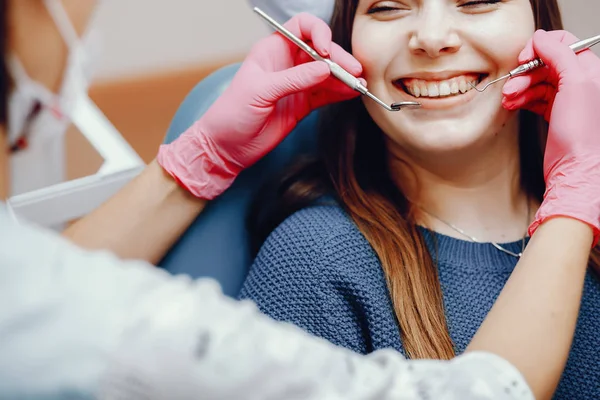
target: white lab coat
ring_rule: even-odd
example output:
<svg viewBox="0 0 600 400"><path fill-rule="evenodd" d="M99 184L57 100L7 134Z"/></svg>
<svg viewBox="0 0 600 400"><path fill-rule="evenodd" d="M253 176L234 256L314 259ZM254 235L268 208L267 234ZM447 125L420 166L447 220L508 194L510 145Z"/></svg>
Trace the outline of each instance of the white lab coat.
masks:
<svg viewBox="0 0 600 400"><path fill-rule="evenodd" d="M330 23L334 8L335 0L249 0L250 4L255 7L259 7L278 22L283 24L296 14L303 12L307 12L316 16L324 20L325 22Z"/></svg>
<svg viewBox="0 0 600 400"><path fill-rule="evenodd" d="M391 350L362 356L309 336L295 326L276 323L258 313L256 307L248 302L240 303L224 297L215 282L208 280L193 281L185 277L174 277L143 262L123 262L107 252L85 252L52 232L16 224L0 202L0 399L57 399L237 399L378 399L499 399L534 399L517 369L498 357L482 353L459 357L452 361L407 361Z"/></svg>

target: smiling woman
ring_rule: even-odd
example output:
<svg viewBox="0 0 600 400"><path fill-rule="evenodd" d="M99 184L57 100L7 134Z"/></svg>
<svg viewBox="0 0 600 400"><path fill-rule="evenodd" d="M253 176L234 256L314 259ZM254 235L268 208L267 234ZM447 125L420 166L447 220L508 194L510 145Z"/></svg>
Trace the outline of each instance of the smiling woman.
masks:
<svg viewBox="0 0 600 400"><path fill-rule="evenodd" d="M506 282L528 242L527 231L546 190L542 168L542 150L548 127L542 118L526 111L512 112L502 107L502 84L478 94L468 83L488 82L516 67L519 54L537 28L548 30L563 29L557 1L525 0L483 1L431 0L378 1L374 0L338 0L332 22L333 40L360 60L369 89L386 103L417 99L423 108L393 114L359 98L323 109L319 158L296 166L284 178L276 206L263 211L259 204L273 204L259 198L252 223L258 246L262 245L240 297L253 299L267 315L296 324L335 343L365 354L380 348L393 347L414 358L450 358L464 351ZM595 316L600 310L600 284L595 273L588 273L581 311L581 324L557 398L600 398L600 356L593 349L600 322ZM599 269L594 255L591 265Z"/></svg>

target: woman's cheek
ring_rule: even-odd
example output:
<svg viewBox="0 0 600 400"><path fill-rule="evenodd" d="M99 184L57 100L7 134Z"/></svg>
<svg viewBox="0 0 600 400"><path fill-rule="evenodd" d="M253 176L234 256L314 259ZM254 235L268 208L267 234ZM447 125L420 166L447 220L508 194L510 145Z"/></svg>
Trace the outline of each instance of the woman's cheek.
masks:
<svg viewBox="0 0 600 400"><path fill-rule="evenodd" d="M386 41L382 40L379 40L371 34L363 33L353 34L352 49L354 57L360 62L363 67L365 77L368 81L369 76L382 73L384 71L387 64L385 60L385 54L389 54L389 50L385 48Z"/></svg>
<svg viewBox="0 0 600 400"><path fill-rule="evenodd" d="M529 35L513 36L502 45L498 50L502 56L502 64L506 69L511 70L518 65L518 59L520 54L526 46L531 37L534 34Z"/></svg>
<svg viewBox="0 0 600 400"><path fill-rule="evenodd" d="M368 60L367 53L368 53L364 35L361 29L357 29L355 28L353 32L351 43L352 49L352 53L355 58L364 65L363 63Z"/></svg>
<svg viewBox="0 0 600 400"><path fill-rule="evenodd" d="M497 28L498 33L493 40L490 37L488 48L495 56L504 69L510 70L514 68L518 65L518 57L529 41L532 37L535 31L535 26L529 18L522 17L519 24L519 18L514 18L510 20L504 20ZM492 27L488 32L493 32L495 31Z"/></svg>

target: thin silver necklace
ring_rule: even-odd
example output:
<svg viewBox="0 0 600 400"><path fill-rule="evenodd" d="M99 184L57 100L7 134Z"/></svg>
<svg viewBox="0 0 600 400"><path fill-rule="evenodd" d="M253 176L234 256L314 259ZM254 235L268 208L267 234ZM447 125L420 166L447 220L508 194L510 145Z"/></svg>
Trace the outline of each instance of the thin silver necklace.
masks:
<svg viewBox="0 0 600 400"><path fill-rule="evenodd" d="M421 206L417 205L422 211L446 225L452 229L466 237L472 241L481 244L485 244L486 242L481 241L474 237L468 234L463 230L428 211ZM495 242L488 242L497 249L505 253L517 258L521 257L524 251L525 247L525 242L527 234L527 230L522 239L522 247L521 252L517 253L511 251L503 247ZM528 201L527 210L527 221L529 221L530 215L530 205Z"/></svg>

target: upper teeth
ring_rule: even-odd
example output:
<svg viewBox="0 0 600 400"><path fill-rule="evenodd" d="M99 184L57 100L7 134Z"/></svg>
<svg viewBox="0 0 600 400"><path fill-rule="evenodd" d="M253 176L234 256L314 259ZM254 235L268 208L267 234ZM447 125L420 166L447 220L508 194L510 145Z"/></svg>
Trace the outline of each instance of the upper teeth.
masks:
<svg viewBox="0 0 600 400"><path fill-rule="evenodd" d="M409 93L416 97L443 97L466 92L472 89L472 87L469 83L476 85L479 83L479 77L472 75L464 76L455 77L448 80L438 81L428 81L417 79L407 79L403 80L403 83Z"/></svg>

